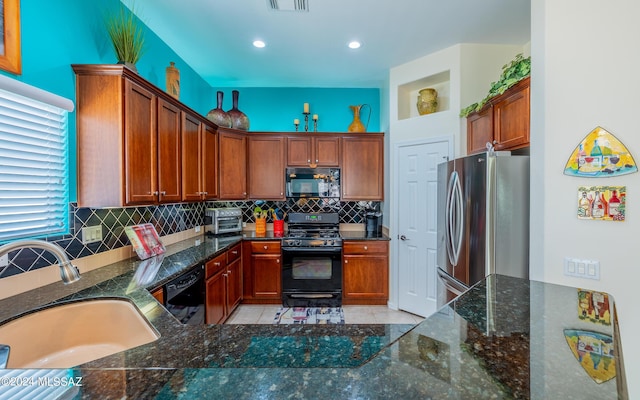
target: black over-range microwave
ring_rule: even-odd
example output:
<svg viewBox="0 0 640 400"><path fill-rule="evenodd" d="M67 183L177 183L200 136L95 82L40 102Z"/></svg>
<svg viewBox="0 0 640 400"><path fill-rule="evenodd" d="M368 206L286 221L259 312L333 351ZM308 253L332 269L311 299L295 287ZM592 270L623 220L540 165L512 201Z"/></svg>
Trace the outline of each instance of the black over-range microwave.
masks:
<svg viewBox="0 0 640 400"><path fill-rule="evenodd" d="M340 198L340 168L286 168L285 176L286 184L286 196L290 197Z"/></svg>

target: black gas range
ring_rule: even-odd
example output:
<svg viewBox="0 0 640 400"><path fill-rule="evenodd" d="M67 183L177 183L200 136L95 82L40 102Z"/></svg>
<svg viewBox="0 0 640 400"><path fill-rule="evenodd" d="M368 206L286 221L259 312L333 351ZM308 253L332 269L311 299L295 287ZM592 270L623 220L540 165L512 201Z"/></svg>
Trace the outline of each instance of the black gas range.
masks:
<svg viewBox="0 0 640 400"><path fill-rule="evenodd" d="M342 302L342 264L341 260L342 242L339 232L339 217L337 213L291 213L288 217L288 232L282 240L282 295L283 305L289 307L340 307Z"/></svg>

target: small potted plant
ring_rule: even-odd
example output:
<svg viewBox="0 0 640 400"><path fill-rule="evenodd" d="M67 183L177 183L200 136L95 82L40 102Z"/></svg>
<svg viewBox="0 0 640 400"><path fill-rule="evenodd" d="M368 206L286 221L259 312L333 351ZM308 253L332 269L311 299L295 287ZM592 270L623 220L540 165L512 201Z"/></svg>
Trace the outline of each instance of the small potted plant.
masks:
<svg viewBox="0 0 640 400"><path fill-rule="evenodd" d="M144 39L143 28L138 25L138 21L133 12L128 10L123 6L121 6L119 12L109 15L105 21L106 27L119 63L123 64L137 72L135 65L140 58L144 50Z"/></svg>

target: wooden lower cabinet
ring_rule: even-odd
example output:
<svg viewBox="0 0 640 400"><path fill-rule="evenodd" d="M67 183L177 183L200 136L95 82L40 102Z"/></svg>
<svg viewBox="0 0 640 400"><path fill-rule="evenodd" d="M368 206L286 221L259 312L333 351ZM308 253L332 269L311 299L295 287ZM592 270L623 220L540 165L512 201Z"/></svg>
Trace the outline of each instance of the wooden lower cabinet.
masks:
<svg viewBox="0 0 640 400"><path fill-rule="evenodd" d="M388 241L343 241L343 305L358 304L382 305L387 304L389 293L389 266Z"/></svg>
<svg viewBox="0 0 640 400"><path fill-rule="evenodd" d="M282 302L281 295L282 291L281 286L281 256L280 241L247 241L243 243L244 264L243 297L243 303L264 304L276 304Z"/></svg>
<svg viewBox="0 0 640 400"><path fill-rule="evenodd" d="M205 323L210 324L219 324L224 322L230 316L240 303L242 299L242 269L241 244L237 244L226 252L207 262L205 269L206 282L205 319Z"/></svg>

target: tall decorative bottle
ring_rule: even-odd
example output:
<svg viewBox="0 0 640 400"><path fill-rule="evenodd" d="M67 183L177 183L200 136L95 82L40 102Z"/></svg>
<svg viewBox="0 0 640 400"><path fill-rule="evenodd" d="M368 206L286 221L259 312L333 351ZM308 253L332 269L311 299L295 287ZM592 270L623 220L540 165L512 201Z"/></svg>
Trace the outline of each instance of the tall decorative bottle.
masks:
<svg viewBox="0 0 640 400"><path fill-rule="evenodd" d="M175 67L175 63L170 61L170 65L166 69L166 92L176 99L179 99L180 93L180 74L179 70Z"/></svg>
<svg viewBox="0 0 640 400"><path fill-rule="evenodd" d="M232 90L232 109L228 110L227 113L231 120L233 128L243 130L249 130L249 120L246 114L238 109L239 90Z"/></svg>

